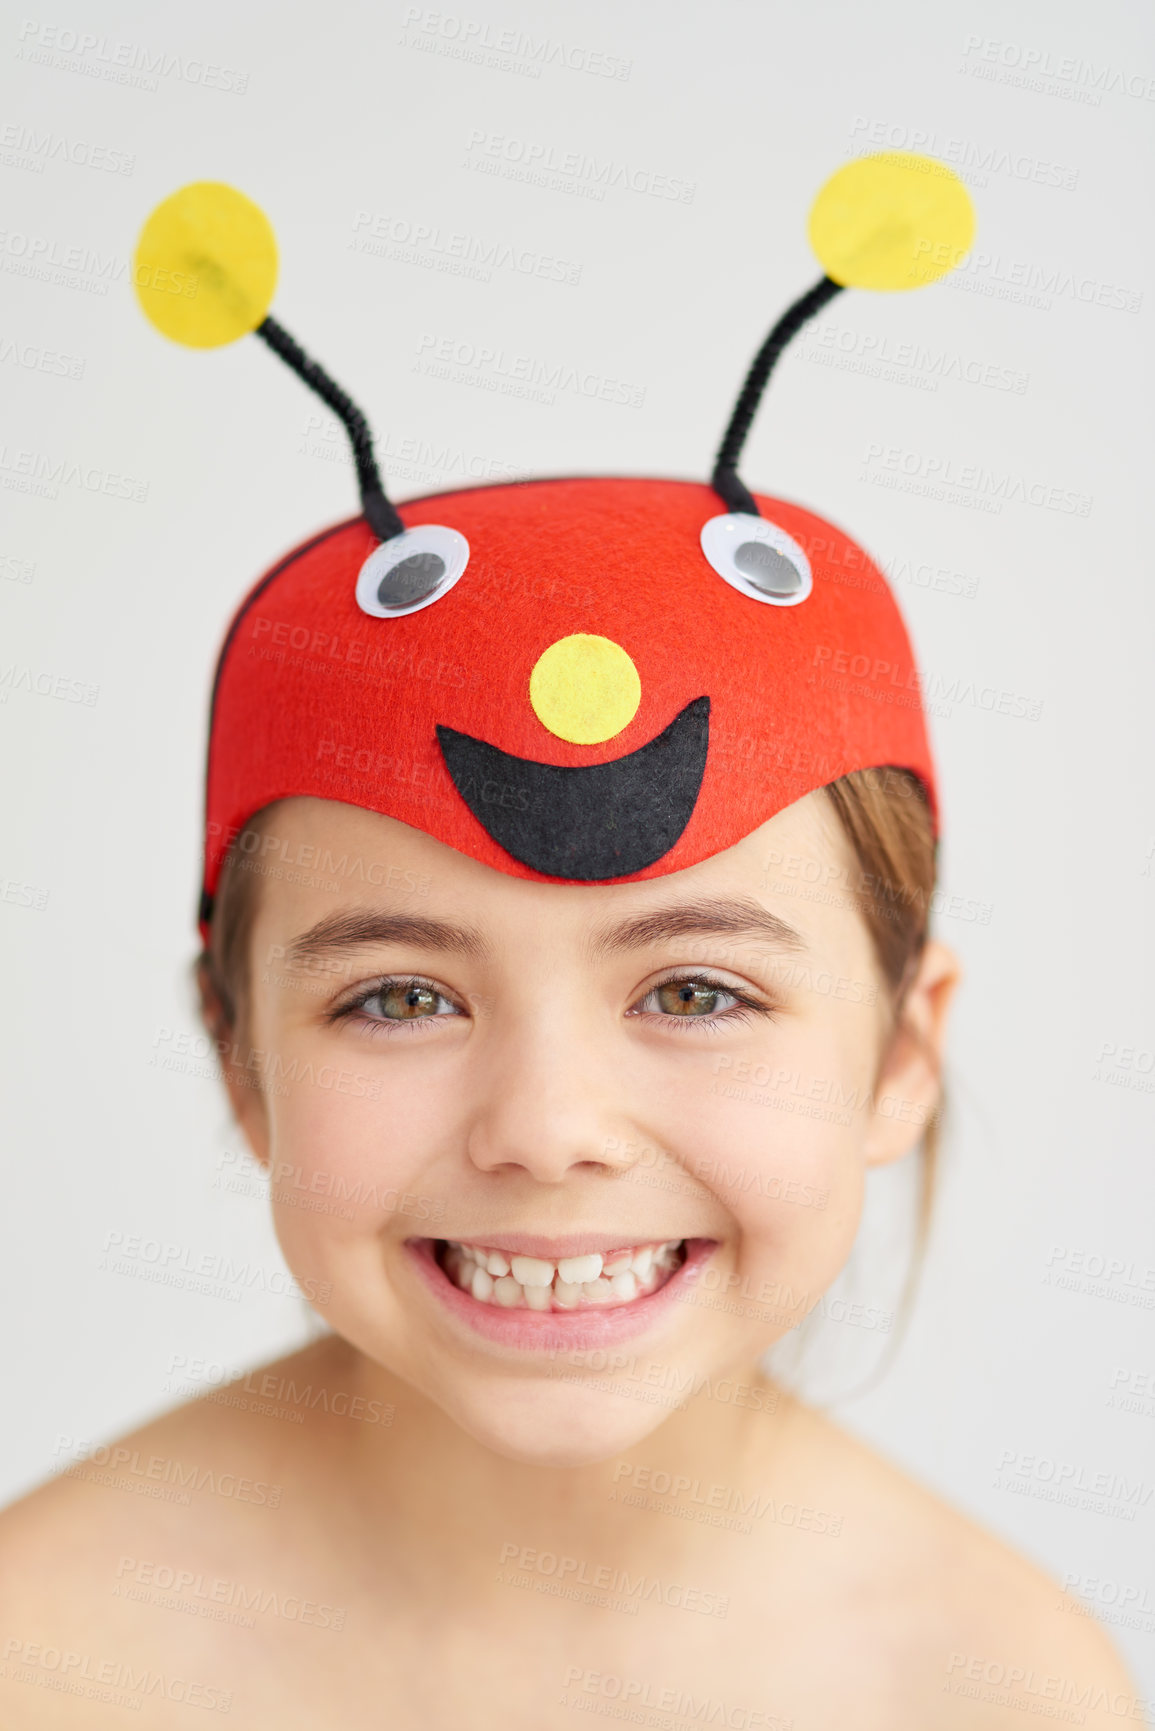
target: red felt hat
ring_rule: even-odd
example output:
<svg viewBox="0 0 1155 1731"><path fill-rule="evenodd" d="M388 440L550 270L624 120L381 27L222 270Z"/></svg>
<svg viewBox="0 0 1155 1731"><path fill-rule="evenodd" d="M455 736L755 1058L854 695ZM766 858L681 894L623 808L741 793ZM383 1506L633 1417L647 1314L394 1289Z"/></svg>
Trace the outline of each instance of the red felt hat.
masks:
<svg viewBox="0 0 1155 1731"><path fill-rule="evenodd" d="M209 752L202 931L229 847L255 813L282 797L310 795L389 815L492 867L523 878L569 882L635 881L681 870L728 848L801 796L852 771L891 765L916 774L936 807L934 776L914 659L898 608L880 572L844 532L798 506L746 490L736 461L772 368L791 336L845 286L904 289L941 277L969 246L974 217L958 177L926 158L890 155L851 162L828 181L811 211L810 236L826 273L775 325L751 367L708 484L656 479L557 478L444 493L394 507L384 494L364 416L268 313L276 272L276 245L262 212L231 188L200 182L166 199L146 224L133 273L145 311L169 337L211 347L253 330L325 400L351 435L364 515L318 534L271 569L247 596L228 630L214 686Z"/></svg>

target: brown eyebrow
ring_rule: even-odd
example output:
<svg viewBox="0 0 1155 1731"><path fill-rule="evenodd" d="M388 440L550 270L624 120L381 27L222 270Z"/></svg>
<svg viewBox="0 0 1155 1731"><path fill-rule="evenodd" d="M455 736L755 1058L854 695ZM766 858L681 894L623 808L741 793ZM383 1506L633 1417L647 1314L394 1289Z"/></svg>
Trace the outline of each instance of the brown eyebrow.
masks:
<svg viewBox="0 0 1155 1731"><path fill-rule="evenodd" d="M764 938L780 949L804 951L807 944L795 929L751 899L702 899L655 909L596 930L586 945L590 959L599 959L686 936L729 934ZM406 943L483 960L492 954L492 948L478 930L423 916L359 910L325 918L290 943L287 960L290 967L337 951L388 943Z"/></svg>
<svg viewBox="0 0 1155 1731"><path fill-rule="evenodd" d="M476 929L426 917L402 913L355 911L326 917L295 939L289 947L287 960L290 966L322 957L335 951L388 943L406 943L444 952L454 952L481 960L490 954L490 947Z"/></svg>
<svg viewBox="0 0 1155 1731"><path fill-rule="evenodd" d="M800 933L752 899L733 899L706 899L674 904L635 916L615 925L601 928L590 941L590 954L595 957L606 956L686 936L721 934L760 936L779 948L804 952L807 946Z"/></svg>

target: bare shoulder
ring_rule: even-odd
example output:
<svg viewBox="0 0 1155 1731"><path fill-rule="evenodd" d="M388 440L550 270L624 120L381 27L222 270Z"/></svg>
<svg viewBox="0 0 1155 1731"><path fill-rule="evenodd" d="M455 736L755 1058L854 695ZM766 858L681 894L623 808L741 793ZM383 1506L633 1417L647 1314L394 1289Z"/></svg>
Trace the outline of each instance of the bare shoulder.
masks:
<svg viewBox="0 0 1155 1731"><path fill-rule="evenodd" d="M282 1606L291 1600L295 1615L321 1621L341 1600L336 1581L295 1579L294 1556L318 1554L307 1542L318 1517L308 1492L311 1456L326 1444L300 1404L252 1400L235 1385L184 1405L89 1455L0 1514L0 1722L40 1727L120 1724L126 1706L137 1711L136 1725L167 1724L174 1705L228 1711L236 1679L251 1663L254 1627L262 1633L261 1608L276 1607L267 1629L277 1635ZM254 1374L303 1390L331 1378L325 1341Z"/></svg>
<svg viewBox="0 0 1155 1731"><path fill-rule="evenodd" d="M983 1724L1021 1724L1024 1709L1051 1716L1059 1705L1077 1710L1085 1727L1117 1725L1121 1712L1142 1720L1134 1682L1101 1625L1046 1572L824 1416L804 1408L796 1414L790 1450L842 1517L838 1570L851 1603L864 1608L882 1638L882 1650L902 1659L905 1674L935 1694L943 1725L967 1724L980 1715Z"/></svg>

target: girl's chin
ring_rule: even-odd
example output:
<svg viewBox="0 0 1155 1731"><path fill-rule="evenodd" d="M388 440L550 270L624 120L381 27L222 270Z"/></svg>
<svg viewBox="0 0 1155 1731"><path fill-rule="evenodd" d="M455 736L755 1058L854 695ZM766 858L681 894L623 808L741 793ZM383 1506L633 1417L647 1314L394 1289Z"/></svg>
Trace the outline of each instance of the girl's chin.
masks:
<svg viewBox="0 0 1155 1731"><path fill-rule="evenodd" d="M665 1406L650 1406L630 1397L629 1391L618 1394L599 1388L563 1385L551 1392L537 1379L518 1397L505 1388L499 1396L507 1409L499 1416L494 1414L494 1390L480 1391L476 1397L459 1389L451 1403L443 1403L447 1415L476 1442L498 1456L523 1465L569 1469L598 1466L614 1460L646 1438L670 1415Z"/></svg>

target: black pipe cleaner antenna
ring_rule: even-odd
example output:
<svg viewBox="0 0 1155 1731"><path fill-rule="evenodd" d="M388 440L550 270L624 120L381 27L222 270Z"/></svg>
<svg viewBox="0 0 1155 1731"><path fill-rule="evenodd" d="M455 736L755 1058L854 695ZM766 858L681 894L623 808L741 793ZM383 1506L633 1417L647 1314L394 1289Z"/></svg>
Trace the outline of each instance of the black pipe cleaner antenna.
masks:
<svg viewBox="0 0 1155 1731"><path fill-rule="evenodd" d="M272 316L266 316L254 331L326 404L341 420L349 437L356 467L363 513L373 531L382 542L404 532L404 524L385 493L374 454L372 436L365 416L348 395L300 346Z"/></svg>
<svg viewBox="0 0 1155 1731"><path fill-rule="evenodd" d="M774 367L784 349L805 323L818 313L845 286L824 275L817 283L790 306L773 327L751 365L717 455L711 483L730 512L760 516L757 505L737 473L737 462Z"/></svg>

